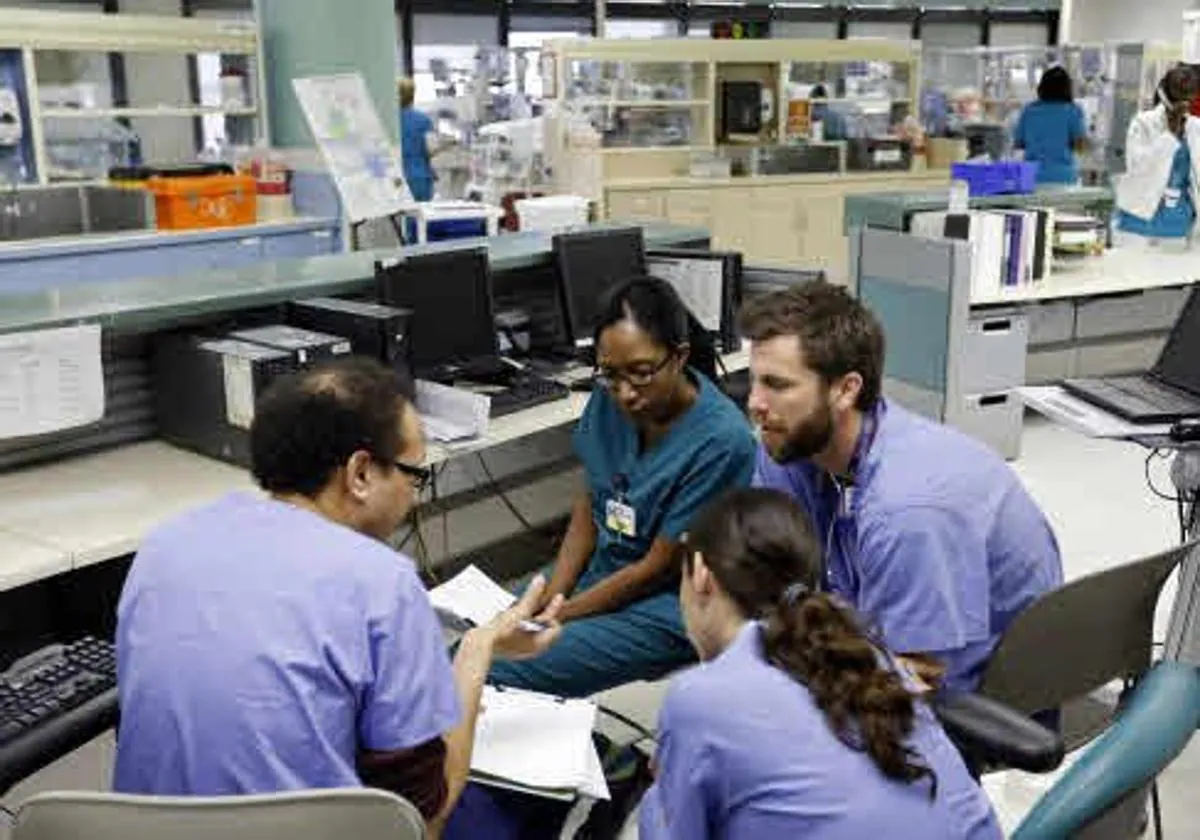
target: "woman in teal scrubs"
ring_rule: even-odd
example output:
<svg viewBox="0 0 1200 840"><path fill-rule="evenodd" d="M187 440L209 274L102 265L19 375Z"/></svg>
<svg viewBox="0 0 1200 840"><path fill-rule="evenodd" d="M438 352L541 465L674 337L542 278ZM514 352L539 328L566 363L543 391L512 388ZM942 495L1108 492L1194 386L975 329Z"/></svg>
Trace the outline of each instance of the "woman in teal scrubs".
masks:
<svg viewBox="0 0 1200 840"><path fill-rule="evenodd" d="M414 107L415 85L411 79L402 79L397 86L400 103L400 127L403 173L414 199L419 202L431 201L434 193L435 175L432 164L433 152L429 135L435 132L434 123L428 115Z"/></svg>
<svg viewBox="0 0 1200 840"><path fill-rule="evenodd" d="M1038 99L1024 108L1015 127L1013 141L1016 148L1024 150L1025 160L1038 163L1037 183L1042 184L1074 184L1079 180L1075 154L1085 148L1087 134L1083 110L1073 101L1073 88L1070 75L1063 67L1055 66L1045 71L1038 85Z"/></svg>
<svg viewBox="0 0 1200 840"><path fill-rule="evenodd" d="M748 421L711 380L714 357L710 338L689 315L672 286L658 279L639 277L615 289L604 303L595 336L598 384L574 433L574 446L584 468L586 485L579 495L545 595L546 603L558 593L568 597L559 616L566 626L557 644L538 659L495 665L489 679L495 683L565 696L582 697L631 681L656 679L695 660L678 605L678 543L696 512L722 491L751 482L756 446Z"/></svg>

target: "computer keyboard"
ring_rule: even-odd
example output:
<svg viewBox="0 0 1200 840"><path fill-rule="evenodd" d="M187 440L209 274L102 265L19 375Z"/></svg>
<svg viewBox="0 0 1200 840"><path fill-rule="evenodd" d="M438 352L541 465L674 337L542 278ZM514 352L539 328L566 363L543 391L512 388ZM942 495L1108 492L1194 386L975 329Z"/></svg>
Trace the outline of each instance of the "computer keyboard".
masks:
<svg viewBox="0 0 1200 840"><path fill-rule="evenodd" d="M546 403L569 397L571 392L567 386L553 380L526 373L516 373L509 380L504 389L491 394L491 402L490 417L495 418Z"/></svg>
<svg viewBox="0 0 1200 840"><path fill-rule="evenodd" d="M1197 413L1198 402L1195 398L1141 377L1118 377L1107 379L1084 379L1075 381L1085 386L1089 393L1106 402L1121 407L1135 414L1162 416L1178 415L1183 416Z"/></svg>
<svg viewBox="0 0 1200 840"><path fill-rule="evenodd" d="M99 696L117 688L115 650L110 643L89 636L73 643L51 645L21 659L0 675L0 748L7 744L72 711Z"/></svg>

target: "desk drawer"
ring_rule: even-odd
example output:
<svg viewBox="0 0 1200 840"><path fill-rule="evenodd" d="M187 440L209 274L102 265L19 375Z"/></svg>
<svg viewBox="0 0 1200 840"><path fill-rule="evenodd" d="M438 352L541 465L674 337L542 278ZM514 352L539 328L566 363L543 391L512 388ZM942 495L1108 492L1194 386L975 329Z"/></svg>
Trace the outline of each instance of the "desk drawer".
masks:
<svg viewBox="0 0 1200 840"><path fill-rule="evenodd" d="M947 424L980 441L991 447L1007 460L1015 460L1020 456L1024 408L1016 392L1010 391L965 396L947 415Z"/></svg>
<svg viewBox="0 0 1200 840"><path fill-rule="evenodd" d="M1143 332L1166 331L1170 329L1181 310L1189 292L1188 288L1153 289L1135 294L1081 301L1078 305L1076 324L1076 337L1080 339L1099 338Z"/></svg>
<svg viewBox="0 0 1200 840"><path fill-rule="evenodd" d="M958 392L963 393L986 393L1004 390L1024 385L1028 340L1028 323L1024 314L1015 310L974 314L968 322Z"/></svg>
<svg viewBox="0 0 1200 840"><path fill-rule="evenodd" d="M643 191L609 191L607 197L608 219L616 221L640 222L661 220L665 218L665 201L663 192Z"/></svg>
<svg viewBox="0 0 1200 840"><path fill-rule="evenodd" d="M1033 304L1025 308L1029 326L1028 342L1030 346L1070 342L1075 335L1076 305L1071 300L1038 304Z"/></svg>

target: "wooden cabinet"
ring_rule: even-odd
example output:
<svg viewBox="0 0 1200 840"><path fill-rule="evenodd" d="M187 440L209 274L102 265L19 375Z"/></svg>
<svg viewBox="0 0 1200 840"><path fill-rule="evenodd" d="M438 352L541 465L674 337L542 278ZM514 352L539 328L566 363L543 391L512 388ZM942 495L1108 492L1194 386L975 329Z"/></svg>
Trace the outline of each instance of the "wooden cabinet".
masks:
<svg viewBox="0 0 1200 840"><path fill-rule="evenodd" d="M616 221L639 222L660 221L666 218L665 197L663 191L609 191L607 198L608 218Z"/></svg>
<svg viewBox="0 0 1200 840"><path fill-rule="evenodd" d="M901 174L894 178L833 176L828 180L792 180L780 175L782 183L771 183L771 177L715 181L710 185L686 179L676 187L667 178L658 186L634 189L609 186L606 190L608 219L635 222L659 220L709 229L715 249L741 251L747 264L790 268L823 269L832 281L843 283L848 280L848 244L843 228L845 196L859 193L930 189L946 182L946 172L931 172L926 175Z"/></svg>

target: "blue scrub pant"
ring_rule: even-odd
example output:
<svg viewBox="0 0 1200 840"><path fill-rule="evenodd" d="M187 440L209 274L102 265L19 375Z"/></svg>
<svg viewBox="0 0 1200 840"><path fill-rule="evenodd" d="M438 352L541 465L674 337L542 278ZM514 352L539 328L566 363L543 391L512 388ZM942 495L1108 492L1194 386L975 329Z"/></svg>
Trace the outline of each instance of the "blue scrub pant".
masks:
<svg viewBox="0 0 1200 840"><path fill-rule="evenodd" d="M695 650L680 627L671 627L668 622L641 614L636 603L623 610L567 623L558 641L543 655L535 659L516 662L500 661L493 664L488 681L507 686L572 698L584 697L638 680L655 680L696 661Z"/></svg>

